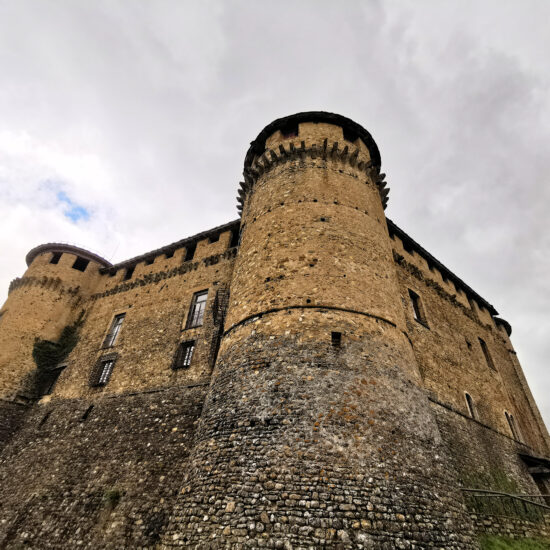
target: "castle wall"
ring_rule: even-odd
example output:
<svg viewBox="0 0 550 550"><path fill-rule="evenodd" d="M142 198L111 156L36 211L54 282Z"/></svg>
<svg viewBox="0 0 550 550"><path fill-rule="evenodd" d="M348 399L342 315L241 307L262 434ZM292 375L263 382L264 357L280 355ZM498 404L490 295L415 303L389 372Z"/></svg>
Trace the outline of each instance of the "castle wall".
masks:
<svg viewBox="0 0 550 550"><path fill-rule="evenodd" d="M429 268L419 254L406 252L398 238L394 238L393 243L400 284L401 299L407 318L407 328L426 389L438 400L464 413L469 414L464 392L469 393L474 401L479 420L506 435L513 436L504 412L513 415L523 441L539 454L548 454L548 434L526 386L520 382L521 370L507 334L496 326L488 311L463 300L450 281L443 281L440 275ZM408 289L418 293L426 323L416 321ZM481 348L479 337L486 342L493 366L489 366Z"/></svg>
<svg viewBox="0 0 550 550"><path fill-rule="evenodd" d="M137 265L130 280L123 282L124 270L112 277L104 274L101 286L87 305L86 315L79 342L68 359L68 365L56 385L52 398L96 397L100 395L182 385L208 380L213 366L217 329L214 325L213 306L217 291L229 288L236 250L228 248L231 233L225 232L215 244L199 243L195 257L184 263L184 250L177 251L172 258L160 257L150 266L142 262ZM188 330L186 324L194 292L209 290L203 325ZM116 361L109 382L104 387L91 387L90 374L99 359L116 354ZM179 343L193 340L196 344L190 367L174 370L172 366ZM123 324L114 345L104 349L103 344L115 315L125 313Z"/></svg>
<svg viewBox="0 0 550 550"><path fill-rule="evenodd" d="M168 523L175 497L185 471L187 457L201 409L206 387L179 387L163 391L105 397L94 402L84 399L62 399L46 404L38 404L29 411L22 427L6 447L0 458L0 547L10 549L25 547L45 549L74 548L152 548L158 543L161 532Z"/></svg>

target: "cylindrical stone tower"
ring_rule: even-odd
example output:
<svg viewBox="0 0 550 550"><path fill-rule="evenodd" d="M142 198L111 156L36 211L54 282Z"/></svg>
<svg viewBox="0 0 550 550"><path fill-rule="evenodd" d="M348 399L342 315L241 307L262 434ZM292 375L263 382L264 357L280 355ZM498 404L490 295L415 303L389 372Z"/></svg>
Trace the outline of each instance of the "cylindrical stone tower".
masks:
<svg viewBox="0 0 550 550"><path fill-rule="evenodd" d="M459 492L454 488L438 430L423 390L406 328L384 211L386 196L377 145L365 129L343 116L312 111L280 119L267 126L253 142L245 160L245 181L239 194L242 207L242 236L232 284L224 335L181 495L165 544L197 548L412 548L473 548Z"/></svg>
<svg viewBox="0 0 550 550"><path fill-rule="evenodd" d="M22 277L11 282L8 298L1 310L0 325L0 399L14 400L18 396L32 396L33 388L28 386L36 367L32 355L34 339L56 340L65 326L73 323L82 309L82 305L92 292L100 277L99 268L112 265L96 255L80 248L64 244L51 243L38 246L29 252L26 258L28 268Z"/></svg>

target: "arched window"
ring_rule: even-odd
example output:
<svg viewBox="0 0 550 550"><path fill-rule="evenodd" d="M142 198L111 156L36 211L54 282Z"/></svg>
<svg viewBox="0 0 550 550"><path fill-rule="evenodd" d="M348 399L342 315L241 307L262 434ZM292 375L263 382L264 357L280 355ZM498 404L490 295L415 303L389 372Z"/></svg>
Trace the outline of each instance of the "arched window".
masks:
<svg viewBox="0 0 550 550"><path fill-rule="evenodd" d="M469 414L472 418L477 420L478 418L477 412L474 401L470 394L466 392L465 393L465 398L467 405Z"/></svg>

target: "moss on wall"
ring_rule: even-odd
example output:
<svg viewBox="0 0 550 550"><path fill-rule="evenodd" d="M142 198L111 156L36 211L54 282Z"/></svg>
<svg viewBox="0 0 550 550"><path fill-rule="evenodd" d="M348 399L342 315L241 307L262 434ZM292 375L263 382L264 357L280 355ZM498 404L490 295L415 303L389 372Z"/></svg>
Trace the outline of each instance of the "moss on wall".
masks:
<svg viewBox="0 0 550 550"><path fill-rule="evenodd" d="M521 539L511 539L506 537L488 536L480 539L481 550L548 550L550 547L550 540L534 539L529 538Z"/></svg>

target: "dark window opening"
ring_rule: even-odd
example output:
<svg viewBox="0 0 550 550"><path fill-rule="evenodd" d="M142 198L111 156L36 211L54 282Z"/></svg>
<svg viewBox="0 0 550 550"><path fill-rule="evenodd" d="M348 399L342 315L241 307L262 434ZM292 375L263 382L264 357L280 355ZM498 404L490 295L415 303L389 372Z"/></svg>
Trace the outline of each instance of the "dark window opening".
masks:
<svg viewBox="0 0 550 550"><path fill-rule="evenodd" d="M410 289L408 290L414 315L415 320L419 322L424 325L427 325L426 316L425 318L424 309L419 295Z"/></svg>
<svg viewBox="0 0 550 550"><path fill-rule="evenodd" d="M52 255L52 256L49 263L52 264L58 264L59 261L62 255L62 253L60 252L54 252Z"/></svg>
<svg viewBox="0 0 550 550"><path fill-rule="evenodd" d="M496 369L491 356L489 352L488 347L484 340L480 338L478 338L482 350L487 364L491 369L496 370Z"/></svg>
<svg viewBox="0 0 550 550"><path fill-rule="evenodd" d="M194 328L202 325L203 323L206 302L208 294L207 290L201 291L194 294L193 297L190 308L186 328Z"/></svg>
<svg viewBox="0 0 550 550"><path fill-rule="evenodd" d="M50 416L52 412L53 411L48 411L41 420L38 426L41 427L46 423Z"/></svg>
<svg viewBox="0 0 550 550"><path fill-rule="evenodd" d="M192 260L195 254L196 248L196 243L194 243L186 247L186 252L184 260L186 262Z"/></svg>
<svg viewBox="0 0 550 550"><path fill-rule="evenodd" d="M123 280L126 281L131 279L133 275L135 268L135 266L133 266L126 269L125 274Z"/></svg>
<svg viewBox="0 0 550 550"><path fill-rule="evenodd" d="M478 418L476 409L475 404L470 394L466 393L465 392L465 397L468 409L469 414L472 418L477 420Z"/></svg>
<svg viewBox="0 0 550 550"><path fill-rule="evenodd" d="M283 138L288 139L293 137L297 137L299 133L299 128L298 124L290 124L280 129L282 130L281 131Z"/></svg>
<svg viewBox="0 0 550 550"><path fill-rule="evenodd" d="M332 333L331 331L331 342L332 346L336 347L340 347L342 338L342 333L333 331Z"/></svg>
<svg viewBox="0 0 550 550"><path fill-rule="evenodd" d="M80 257L77 257L75 261L72 266L72 268L80 271L83 272L85 271L90 261Z"/></svg>
<svg viewBox="0 0 550 550"><path fill-rule="evenodd" d="M218 234L213 235L208 238L208 243L211 244L219 241L220 236L219 232Z"/></svg>
<svg viewBox="0 0 550 550"><path fill-rule="evenodd" d="M195 341L186 341L188 342L183 342L178 346L172 367L174 370L184 368L190 367L195 346Z"/></svg>
<svg viewBox="0 0 550 550"><path fill-rule="evenodd" d="M238 246L240 238L239 229L237 229L237 228L233 230L231 234L231 238L229 246L232 248L233 247Z"/></svg>
<svg viewBox="0 0 550 550"><path fill-rule="evenodd" d="M155 259L155 257L152 257L145 260L145 265L150 265L154 263Z"/></svg>
<svg viewBox="0 0 550 550"><path fill-rule="evenodd" d="M359 138L358 133L350 129L344 128L343 129L343 136L345 140L353 143L354 142Z"/></svg>
<svg viewBox="0 0 550 550"><path fill-rule="evenodd" d="M94 405L90 405L82 415L80 419L80 421L86 421L94 407Z"/></svg>
<svg viewBox="0 0 550 550"><path fill-rule="evenodd" d="M110 270L108 274L109 276L110 277L114 277L116 275L117 271L115 270L111 270L111 272Z"/></svg>
<svg viewBox="0 0 550 550"><path fill-rule="evenodd" d="M107 335L106 336L102 347L105 348L111 347L115 344L125 317L125 313L123 313L115 316L112 322Z"/></svg>
<svg viewBox="0 0 550 550"><path fill-rule="evenodd" d="M166 251L165 256L167 258L172 258L174 255L174 250L171 251L167 252Z"/></svg>
<svg viewBox="0 0 550 550"><path fill-rule="evenodd" d="M105 359L100 359L94 370L90 381L91 385L96 387L105 386L108 382L111 376L115 362L115 358L103 358Z"/></svg>

